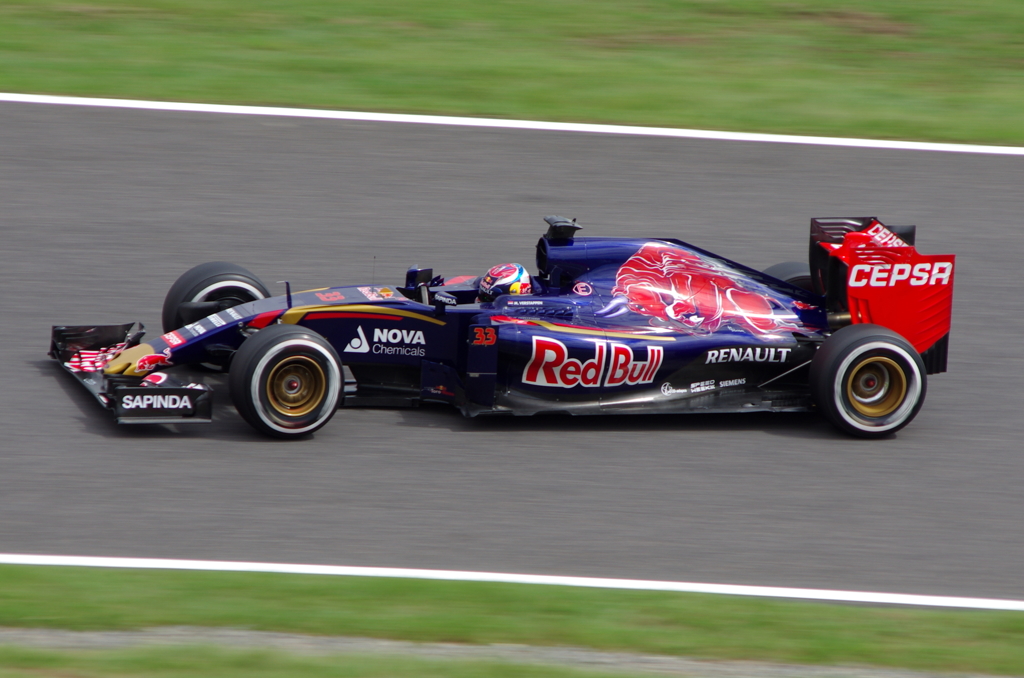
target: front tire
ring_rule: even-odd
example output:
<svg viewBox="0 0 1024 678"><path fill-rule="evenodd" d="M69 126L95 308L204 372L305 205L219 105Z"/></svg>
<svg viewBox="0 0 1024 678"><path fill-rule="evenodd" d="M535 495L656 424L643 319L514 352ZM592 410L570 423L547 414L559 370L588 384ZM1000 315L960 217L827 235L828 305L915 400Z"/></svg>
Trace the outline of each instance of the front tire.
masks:
<svg viewBox="0 0 1024 678"><path fill-rule="evenodd" d="M162 326L165 333L182 327L185 323L179 308L182 303L191 302L218 302L217 312L234 306L269 297L270 293L260 279L243 267L227 262L209 262L194 267L180 276L172 286L166 295L162 311Z"/></svg>
<svg viewBox="0 0 1024 678"><path fill-rule="evenodd" d="M292 325L271 325L246 340L234 355L229 380L231 398L240 415L256 430L268 436L285 439L307 436L326 424L338 408L343 382L341 362L334 348L320 335L308 329Z"/></svg>
<svg viewBox="0 0 1024 678"><path fill-rule="evenodd" d="M858 324L841 328L823 343L811 361L809 382L812 398L825 417L834 425L848 434L864 438L878 438L894 433L910 423L920 410L925 399L927 383L925 366L913 346L896 332L877 325Z"/></svg>

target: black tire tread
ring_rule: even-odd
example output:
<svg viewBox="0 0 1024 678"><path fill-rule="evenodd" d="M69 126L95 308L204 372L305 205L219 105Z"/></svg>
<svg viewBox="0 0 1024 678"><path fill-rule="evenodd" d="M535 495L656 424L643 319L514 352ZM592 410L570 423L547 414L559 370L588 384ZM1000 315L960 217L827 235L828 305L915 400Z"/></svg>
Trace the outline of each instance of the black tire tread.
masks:
<svg viewBox="0 0 1024 678"><path fill-rule="evenodd" d="M198 265L182 274L171 287L166 295L162 309L162 326L165 333L179 328L178 305L190 298L194 292L211 283L220 280L239 279L259 289L265 297L270 297L270 292L259 278L243 267L229 262L215 261Z"/></svg>
<svg viewBox="0 0 1024 678"><path fill-rule="evenodd" d="M271 325L246 340L232 358L232 368L229 374L229 391L233 404L243 419L259 432L274 438L287 439L306 437L325 425L333 415L328 416L316 429L300 434L290 435L276 430L266 425L256 410L257 405L249 399L249 389L255 368L266 350L277 343L287 338L304 338L319 344L332 355L340 371L343 365L333 346L317 333L304 327L293 325ZM343 391L343 382L338 387Z"/></svg>
<svg viewBox="0 0 1024 678"><path fill-rule="evenodd" d="M836 427L853 436L865 438L874 438L887 436L900 430L912 421L919 411L925 399L927 388L926 370L920 355L906 339L893 330L875 324L856 324L843 327L831 335L820 347L811 362L809 377L809 385L812 399L825 418ZM907 418L897 427L880 432L865 431L849 425L838 411L839 404L831 397L835 377L834 368L846 353L860 345L879 340L888 341L904 349L916 363L921 379L921 393L915 406Z"/></svg>

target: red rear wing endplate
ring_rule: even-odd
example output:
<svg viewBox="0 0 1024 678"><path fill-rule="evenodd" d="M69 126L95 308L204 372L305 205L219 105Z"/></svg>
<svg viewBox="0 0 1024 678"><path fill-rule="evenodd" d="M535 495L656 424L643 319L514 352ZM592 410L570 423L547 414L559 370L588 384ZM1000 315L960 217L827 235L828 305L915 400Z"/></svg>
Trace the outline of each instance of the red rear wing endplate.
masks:
<svg viewBox="0 0 1024 678"><path fill-rule="evenodd" d="M832 280L846 289L828 289L826 295L832 299L844 301L850 324L871 323L889 328L903 336L925 357L929 372L945 371L946 351L951 322L952 303L955 272L955 255L923 255L875 219L866 220L863 230L844 233L841 242L817 242L817 246L827 251L831 259L841 261L842 278Z"/></svg>

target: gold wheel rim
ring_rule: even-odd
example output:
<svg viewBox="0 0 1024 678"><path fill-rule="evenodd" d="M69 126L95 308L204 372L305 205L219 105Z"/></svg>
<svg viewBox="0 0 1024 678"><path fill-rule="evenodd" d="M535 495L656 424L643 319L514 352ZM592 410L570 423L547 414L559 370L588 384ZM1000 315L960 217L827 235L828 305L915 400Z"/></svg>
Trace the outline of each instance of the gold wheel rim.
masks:
<svg viewBox="0 0 1024 678"><path fill-rule="evenodd" d="M896 411L905 400L908 380L902 367L895 361L889 358L877 356L864 359L851 370L846 385L847 399L858 413L864 416L874 418L884 417Z"/></svg>
<svg viewBox="0 0 1024 678"><path fill-rule="evenodd" d="M270 406L281 415L292 418L305 416L314 410L322 401L326 390L327 380L323 370L317 361L307 356L293 356L277 364L271 373L267 382L267 395Z"/></svg>

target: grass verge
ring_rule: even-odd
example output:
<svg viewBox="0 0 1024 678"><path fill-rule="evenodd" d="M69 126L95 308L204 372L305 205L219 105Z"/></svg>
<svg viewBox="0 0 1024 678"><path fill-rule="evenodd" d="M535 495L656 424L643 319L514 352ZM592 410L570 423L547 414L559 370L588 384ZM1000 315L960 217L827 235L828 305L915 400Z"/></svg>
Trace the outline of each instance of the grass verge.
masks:
<svg viewBox="0 0 1024 678"><path fill-rule="evenodd" d="M329 657L301 657L283 653L229 650L207 647L183 648L151 648L115 651L44 651L0 647L0 678L39 678L43 676L85 678L239 678L366 678L524 678L625 678L625 674L604 673L531 665L527 666L504 663L451 660L430 660L396 657L345 655Z"/></svg>
<svg viewBox="0 0 1024 678"><path fill-rule="evenodd" d="M256 0L6 0L0 6L0 91L433 113L845 136L1024 144L1024 3L1008 0L887 2L880 0L690 0L504 0L392 1Z"/></svg>
<svg viewBox="0 0 1024 678"><path fill-rule="evenodd" d="M808 664L859 664L917 669L1005 674L1024 674L1024 613L863 607L735 597L502 584L290 575L0 566L0 626L98 630L118 630L177 625L241 628L322 635L345 635L405 640L480 644L499 643L579 647L719 659L739 659Z"/></svg>

